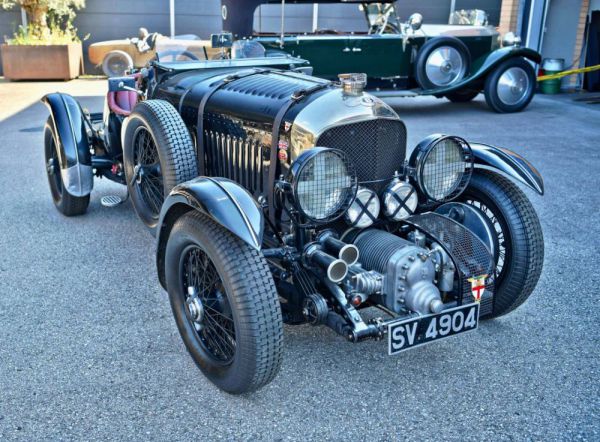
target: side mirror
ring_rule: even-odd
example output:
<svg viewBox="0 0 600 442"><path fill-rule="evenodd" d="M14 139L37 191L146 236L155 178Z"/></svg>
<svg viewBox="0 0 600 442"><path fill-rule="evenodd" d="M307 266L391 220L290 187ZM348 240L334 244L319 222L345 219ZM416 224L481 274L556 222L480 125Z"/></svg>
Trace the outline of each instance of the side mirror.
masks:
<svg viewBox="0 0 600 442"><path fill-rule="evenodd" d="M212 48L231 48L233 44L233 33L221 33L219 34L211 34L211 44Z"/></svg>
<svg viewBox="0 0 600 442"><path fill-rule="evenodd" d="M418 13L413 13L409 18L407 23L412 30L415 31L419 30L421 28L423 20L423 16L422 15Z"/></svg>

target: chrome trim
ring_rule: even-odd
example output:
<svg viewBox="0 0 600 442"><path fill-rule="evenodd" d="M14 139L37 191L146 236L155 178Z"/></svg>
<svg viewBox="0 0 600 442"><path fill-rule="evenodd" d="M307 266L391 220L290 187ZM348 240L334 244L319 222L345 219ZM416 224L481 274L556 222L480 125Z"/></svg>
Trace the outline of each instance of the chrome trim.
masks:
<svg viewBox="0 0 600 442"><path fill-rule="evenodd" d="M69 126L73 139L75 155L77 159L77 163L75 166L68 168L66 163L64 168L61 168L61 176L64 184L69 194L79 197L89 194L90 192L84 193L82 176L81 175L79 153L77 147L77 139L73 125L73 119L68 105L65 100L63 95L59 96L65 108L69 122ZM75 174L71 172L74 167L77 171L76 177L78 181L78 186L75 187L71 181ZM57 147L58 149L58 142Z"/></svg>
<svg viewBox="0 0 600 442"><path fill-rule="evenodd" d="M314 146L320 135L330 128L341 125L378 119L387 119L401 121L399 117L391 107L375 96L365 93L354 96L343 93L342 88L334 88L325 93L303 108L298 114L295 119L290 132L291 148L291 160L294 161L303 150Z"/></svg>

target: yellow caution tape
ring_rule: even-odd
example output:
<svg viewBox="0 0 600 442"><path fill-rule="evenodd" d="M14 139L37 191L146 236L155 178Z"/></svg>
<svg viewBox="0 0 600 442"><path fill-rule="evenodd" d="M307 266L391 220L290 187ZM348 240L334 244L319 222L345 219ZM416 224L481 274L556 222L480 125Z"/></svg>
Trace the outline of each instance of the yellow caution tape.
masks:
<svg viewBox="0 0 600 442"><path fill-rule="evenodd" d="M591 66L583 68L576 69L564 71L554 74L548 75L544 75L537 77L537 81L544 81L548 80L561 78L570 75L580 73L589 72L597 70L600 70L600 65L594 65L596 66Z"/></svg>

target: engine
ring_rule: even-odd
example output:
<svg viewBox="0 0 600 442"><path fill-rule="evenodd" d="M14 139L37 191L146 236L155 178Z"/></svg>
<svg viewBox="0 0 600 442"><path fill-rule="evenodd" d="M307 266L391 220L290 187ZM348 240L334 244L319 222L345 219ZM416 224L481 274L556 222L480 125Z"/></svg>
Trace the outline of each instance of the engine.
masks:
<svg viewBox="0 0 600 442"><path fill-rule="evenodd" d="M370 229L360 233L353 241L360 253L360 260L364 269L379 274L381 283L374 287L369 287L372 291L371 298L376 302L397 313L406 310L422 313L436 313L442 310L443 306L439 290L434 283L436 279L436 269L435 254L425 248L383 230ZM361 280L365 278L362 273L357 273L354 278L359 285L366 286Z"/></svg>

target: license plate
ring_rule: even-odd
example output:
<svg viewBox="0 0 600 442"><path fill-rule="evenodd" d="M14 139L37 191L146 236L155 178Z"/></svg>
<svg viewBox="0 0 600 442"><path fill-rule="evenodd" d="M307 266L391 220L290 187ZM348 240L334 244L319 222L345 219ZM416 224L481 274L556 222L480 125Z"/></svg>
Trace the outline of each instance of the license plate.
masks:
<svg viewBox="0 0 600 442"><path fill-rule="evenodd" d="M437 314L427 315L409 319L388 323L388 354L393 355L406 350L426 344L430 342L476 329L478 325L479 311L479 303L474 303L449 309Z"/></svg>

